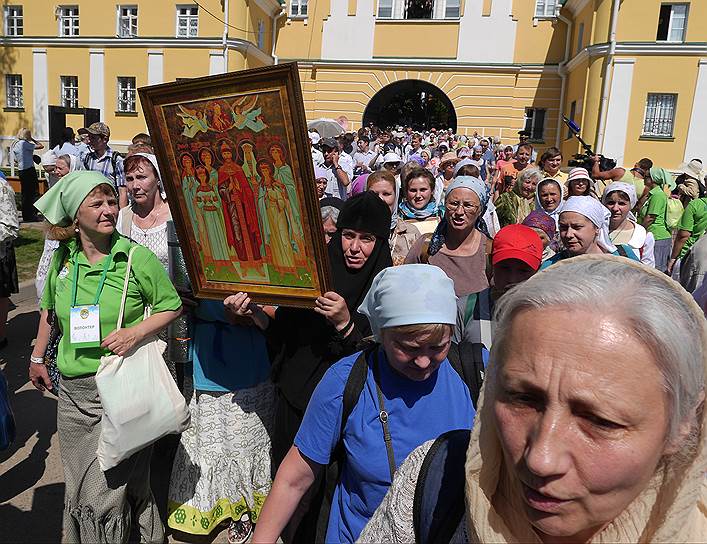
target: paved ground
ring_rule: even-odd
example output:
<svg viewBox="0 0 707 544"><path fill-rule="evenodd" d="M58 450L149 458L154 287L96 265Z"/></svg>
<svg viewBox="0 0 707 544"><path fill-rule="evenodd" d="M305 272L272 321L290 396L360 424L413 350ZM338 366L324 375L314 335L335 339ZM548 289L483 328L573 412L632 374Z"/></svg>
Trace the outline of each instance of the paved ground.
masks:
<svg viewBox="0 0 707 544"><path fill-rule="evenodd" d="M0 453L0 544L58 543L61 539L62 516L64 493L63 473L56 429L56 398L49 393L42 394L34 388L28 380L27 375L31 345L37 329L38 315L34 283L21 285L20 293L11 298L14 308L9 312L8 323L9 346L0 352L0 366L8 382L10 399L15 415L17 427L17 438L9 450ZM227 542L225 530L207 539L188 539L197 543ZM170 542L183 540L171 535ZM163 476L169 478L167 466Z"/></svg>

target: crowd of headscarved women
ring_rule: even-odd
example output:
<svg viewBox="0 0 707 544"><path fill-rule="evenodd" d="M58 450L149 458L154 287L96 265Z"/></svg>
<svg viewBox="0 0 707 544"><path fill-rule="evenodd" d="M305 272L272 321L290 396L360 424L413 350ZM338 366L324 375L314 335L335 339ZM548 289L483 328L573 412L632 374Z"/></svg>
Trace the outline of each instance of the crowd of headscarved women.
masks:
<svg viewBox="0 0 707 544"><path fill-rule="evenodd" d="M665 274L670 261L660 229L667 171L639 166L645 193L628 180L609 181L597 199L595 182L587 171L543 172L542 165L556 157L541 156L540 168L520 167L516 179L484 182L460 162L435 201L435 179L424 169L409 167L401 178L386 168L367 178L366 190L344 201L327 197L320 202L333 288L308 309L256 305L245 292L231 295L224 302L196 300L170 283L166 225L171 218L154 154L138 151L124 160L131 205L119 211L115 187L98 172L68 172L35 205L51 225L47 237L58 242L46 268L39 327L28 373L38 389L58 389L58 431L65 477L64 540L71 542L126 542L138 533L141 542L164 542L164 521L183 538L228 527L228 542L415 542L699 542L707 533L705 416L704 411L707 329L702 310L678 283ZM103 473L95 459L102 412L95 376L102 354L127 354L147 337L157 334L185 310L194 313L193 370L171 367L189 404L193 424L178 440L163 440ZM102 333L99 346L83 347L71 343L71 309L79 304L99 306ZM58 330L57 378L49 374L45 356ZM124 286L127 291L123 329L114 330ZM151 486L150 467L168 476ZM128 253L134 246L133 266L125 284Z"/></svg>

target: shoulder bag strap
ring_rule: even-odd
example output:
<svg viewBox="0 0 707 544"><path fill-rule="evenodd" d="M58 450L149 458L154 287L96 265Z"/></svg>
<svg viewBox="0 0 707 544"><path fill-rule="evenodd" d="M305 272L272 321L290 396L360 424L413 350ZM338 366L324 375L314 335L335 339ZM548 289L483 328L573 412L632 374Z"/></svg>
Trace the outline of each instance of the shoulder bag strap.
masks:
<svg viewBox="0 0 707 544"><path fill-rule="evenodd" d="M132 207L128 206L122 209L123 213L121 217L121 229L126 237L131 239L132 229L132 222L134 213L131 208Z"/></svg>
<svg viewBox="0 0 707 544"><path fill-rule="evenodd" d="M378 358L378 349L376 349L374 353L374 362L373 371L380 411L379 415L379 419L381 422L388 460L391 483L393 480L396 466L392 444L392 438L390 434L388 423L388 414L385 409L384 398L379 385Z"/></svg>
<svg viewBox="0 0 707 544"><path fill-rule="evenodd" d="M123 324L124 310L130 275L132 258L135 250L137 246L132 246L129 252L122 293L119 314L116 327L116 330L120 330Z"/></svg>

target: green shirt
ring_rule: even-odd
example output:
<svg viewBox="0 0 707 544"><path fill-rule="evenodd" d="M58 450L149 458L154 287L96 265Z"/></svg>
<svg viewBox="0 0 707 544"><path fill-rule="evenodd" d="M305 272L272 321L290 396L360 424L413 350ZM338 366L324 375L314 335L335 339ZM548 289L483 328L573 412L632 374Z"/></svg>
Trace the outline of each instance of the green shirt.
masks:
<svg viewBox="0 0 707 544"><path fill-rule="evenodd" d="M112 237L110 255L112 259L99 300L101 336L102 341L116 328L129 252L133 244L137 247L133 255L126 299L123 328L128 328L142 322L145 305L149 305L153 314L181 308L181 301L163 267L155 255L147 248L131 243L128 239L115 232ZM71 377L95 374L100 364L100 358L110 351L99 347L73 347L70 341L69 330L74 266L78 266L77 306L93 304L103 270L105 258L91 266L83 252L79 250L75 240L71 240L59 247L54 256L40 306L44 310L55 310L60 328L63 334L58 347L57 364L62 375Z"/></svg>
<svg viewBox="0 0 707 544"><path fill-rule="evenodd" d="M686 208L682 215L677 229L687 231L691 233L690 237L686 241L680 253L679 258L683 257L700 237L704 234L707 229L707 198L700 198L691 201Z"/></svg>
<svg viewBox="0 0 707 544"><path fill-rule="evenodd" d="M649 192L649 197L642 209L640 215L641 222L647 215L652 215L656 218L647 230L652 233L656 241L667 239L672 237L666 226L666 219L668 200L667 196L661 187L655 186Z"/></svg>

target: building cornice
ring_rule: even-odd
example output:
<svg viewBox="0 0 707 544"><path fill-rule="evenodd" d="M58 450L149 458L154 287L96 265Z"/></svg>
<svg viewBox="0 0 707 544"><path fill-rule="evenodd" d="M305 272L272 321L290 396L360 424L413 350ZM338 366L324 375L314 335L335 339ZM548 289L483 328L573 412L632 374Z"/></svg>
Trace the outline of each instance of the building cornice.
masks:
<svg viewBox="0 0 707 544"><path fill-rule="evenodd" d="M568 0L563 6L563 8L567 9L571 12L573 16L575 16L582 12L582 11L591 0Z"/></svg>
<svg viewBox="0 0 707 544"><path fill-rule="evenodd" d="M703 42L687 43L632 42L620 42L616 44L615 55L625 55L646 56L650 55L679 56L700 56L707 55L707 43ZM609 44L607 43L593 45L585 48L572 58L567 65L567 71L570 72L584 62L597 57L603 57L607 55L609 50Z"/></svg>
<svg viewBox="0 0 707 544"><path fill-rule="evenodd" d="M424 70L428 69L439 70L468 71L511 72L522 73L557 73L558 65L528 64L507 64L501 63L493 64L458 62L446 60L438 61L426 59L387 58L386 59L360 60L328 60L322 59L312 60L290 59L280 59L281 62L298 62L299 67L308 69L325 68L385 69Z"/></svg>
<svg viewBox="0 0 707 544"><path fill-rule="evenodd" d="M223 37L184 38L168 37L141 37L129 38L107 37L69 37L26 36L12 37L1 37L0 43L4 47L14 46L19 47L68 47L91 48L148 48L152 49L161 48L167 49L180 48L219 49L223 47ZM228 47L254 57L264 64L273 64L273 57L259 49L253 42L239 38L229 37L227 41Z"/></svg>
<svg viewBox="0 0 707 544"><path fill-rule="evenodd" d="M253 3L260 9L271 17L281 12L284 6L277 0L249 0Z"/></svg>

